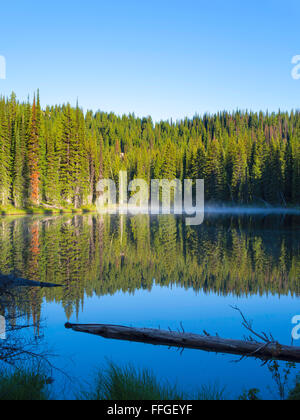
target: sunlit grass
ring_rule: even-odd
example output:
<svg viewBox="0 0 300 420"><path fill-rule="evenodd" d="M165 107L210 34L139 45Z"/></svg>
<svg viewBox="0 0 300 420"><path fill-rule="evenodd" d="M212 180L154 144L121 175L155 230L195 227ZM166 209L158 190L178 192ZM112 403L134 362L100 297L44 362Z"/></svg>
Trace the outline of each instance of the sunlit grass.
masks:
<svg viewBox="0 0 300 420"><path fill-rule="evenodd" d="M72 207L54 208L40 206L32 207L21 208L17 208L13 206L0 207L0 216L13 215L41 215L64 214L79 214L84 213L95 212L96 210L95 206L85 206L79 209L76 209Z"/></svg>

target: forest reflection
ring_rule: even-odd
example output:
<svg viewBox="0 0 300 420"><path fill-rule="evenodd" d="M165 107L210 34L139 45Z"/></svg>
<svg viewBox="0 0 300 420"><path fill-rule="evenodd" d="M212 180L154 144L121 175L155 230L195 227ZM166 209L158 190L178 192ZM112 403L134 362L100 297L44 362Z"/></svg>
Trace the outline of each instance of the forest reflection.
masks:
<svg viewBox="0 0 300 420"><path fill-rule="evenodd" d="M68 319L83 306L85 296L102 296L120 291L133 293L139 289L151 290L154 284L169 287L173 285L200 291L217 293L223 295L232 294L236 296L269 293L281 295L300 295L300 270L299 217L293 216L243 217L207 216L204 224L198 227L187 227L183 218L170 215L156 217L141 215L133 217L121 216L84 215L48 217L0 218L0 272L4 274L14 273L32 280L61 284L63 288L53 289L27 289L26 310L27 316L32 316L35 323L39 321L43 300L60 302L63 306Z"/></svg>

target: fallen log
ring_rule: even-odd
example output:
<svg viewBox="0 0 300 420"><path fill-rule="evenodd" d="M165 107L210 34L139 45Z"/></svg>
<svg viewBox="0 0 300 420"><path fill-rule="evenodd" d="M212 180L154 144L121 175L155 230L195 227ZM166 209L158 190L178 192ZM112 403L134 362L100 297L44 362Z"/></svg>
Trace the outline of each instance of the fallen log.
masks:
<svg viewBox="0 0 300 420"><path fill-rule="evenodd" d="M0 274L0 288L7 289L7 288L24 287L32 287L49 288L62 287L62 286L58 284L46 283L35 281L30 280L22 278L18 278L12 275L4 275Z"/></svg>
<svg viewBox="0 0 300 420"><path fill-rule="evenodd" d="M66 323L65 327L76 332L81 332L100 336L104 338L129 341L155 345L159 345L171 347L195 349L210 352L238 355L246 357L253 357L265 360L280 360L289 362L300 363L300 347L295 347L282 345L276 342L261 343L252 341L246 341L227 339L205 335L205 336L190 333L159 330L155 329L141 328L133 328L124 326L100 324L91 325L87 324L74 324Z"/></svg>

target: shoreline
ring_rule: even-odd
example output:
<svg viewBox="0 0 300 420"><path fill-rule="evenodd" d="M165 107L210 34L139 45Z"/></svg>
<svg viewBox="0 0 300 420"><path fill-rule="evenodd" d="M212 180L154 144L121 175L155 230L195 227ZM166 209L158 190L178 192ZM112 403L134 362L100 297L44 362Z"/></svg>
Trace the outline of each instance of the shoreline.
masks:
<svg viewBox="0 0 300 420"><path fill-rule="evenodd" d="M67 208L60 209L54 208L53 209L44 207L38 208L29 208L21 209L12 207L6 208L0 208L0 217L11 216L27 216L42 215L49 216L53 215L76 214L95 213L97 212L96 208L67 209Z"/></svg>
<svg viewBox="0 0 300 420"><path fill-rule="evenodd" d="M65 208L60 209L58 208L52 208L44 207L19 209L14 207L2 208L0 206L0 217L11 216L27 216L42 215L49 216L54 215L87 214L96 213L104 215L105 214L109 214L114 215L114 214L134 216L135 215L152 215L150 210L148 209L133 208L117 205L106 208L101 212L98 211L96 207L84 207L79 209ZM205 214L214 215L283 215L300 215L300 207L275 207L247 206L207 205L204 210ZM189 213L182 211L183 212L175 215L182 215L189 217ZM154 216L163 214L153 214ZM201 213L202 210L198 212L196 213ZM172 212L170 214L174 215Z"/></svg>

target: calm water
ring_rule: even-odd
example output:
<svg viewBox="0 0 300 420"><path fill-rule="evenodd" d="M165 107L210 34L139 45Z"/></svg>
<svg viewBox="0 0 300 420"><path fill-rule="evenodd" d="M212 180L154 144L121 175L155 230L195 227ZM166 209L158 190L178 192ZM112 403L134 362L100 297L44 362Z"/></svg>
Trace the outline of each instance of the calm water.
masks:
<svg viewBox="0 0 300 420"><path fill-rule="evenodd" d="M132 217L87 215L81 216L0 218L0 273L14 272L29 279L62 284L62 289L30 289L23 305L26 315L40 324L35 333L42 336L42 345L57 355L51 362L73 378L72 384L58 372L54 373L57 390L64 386L64 396L71 397L70 387L76 388L80 380L89 381L97 367L104 366L108 359L121 364L133 363L137 366L151 368L157 375L188 391L195 389L204 383L225 385L228 396L237 397L244 388L260 388L264 397L272 397L267 386L274 386L270 372L256 360L245 360L237 364L235 356L210 354L186 349L183 354L173 349L109 340L73 332L64 328L65 322L84 323L113 323L126 325L177 329L182 321L185 331L217 333L224 338L243 338L244 333L239 315L229 305L237 305L249 319L253 320L255 329L272 333L275 338L286 344L291 344L292 317L300 313L300 218L296 216L234 216L206 215L205 223L198 227L188 228L181 217L167 216L151 217L144 215Z"/></svg>

